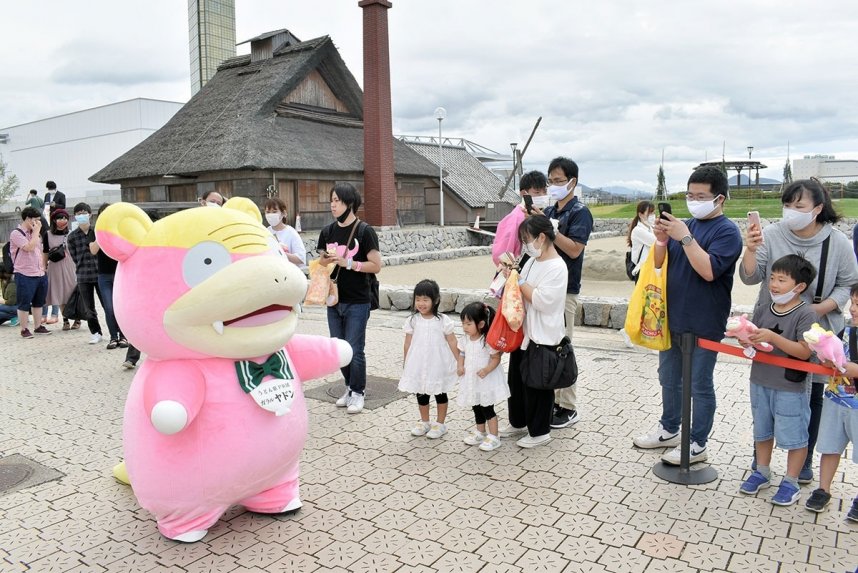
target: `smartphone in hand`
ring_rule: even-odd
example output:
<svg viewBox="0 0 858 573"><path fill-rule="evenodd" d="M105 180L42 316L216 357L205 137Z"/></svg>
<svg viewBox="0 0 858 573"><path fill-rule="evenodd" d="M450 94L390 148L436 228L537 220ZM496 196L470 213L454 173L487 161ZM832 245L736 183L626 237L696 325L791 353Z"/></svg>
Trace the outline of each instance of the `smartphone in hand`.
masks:
<svg viewBox="0 0 858 573"><path fill-rule="evenodd" d="M664 215L664 213L668 213L672 214L672 209L670 203L666 202L659 202L657 205L658 212L661 219L668 219Z"/></svg>
<svg viewBox="0 0 858 573"><path fill-rule="evenodd" d="M759 230L761 230L761 222L760 215L758 211L749 211L747 214L747 220L749 229L752 225L756 225Z"/></svg>
<svg viewBox="0 0 858 573"><path fill-rule="evenodd" d="M533 198L529 195L524 195L523 198L526 210L528 214L532 213L533 207Z"/></svg>

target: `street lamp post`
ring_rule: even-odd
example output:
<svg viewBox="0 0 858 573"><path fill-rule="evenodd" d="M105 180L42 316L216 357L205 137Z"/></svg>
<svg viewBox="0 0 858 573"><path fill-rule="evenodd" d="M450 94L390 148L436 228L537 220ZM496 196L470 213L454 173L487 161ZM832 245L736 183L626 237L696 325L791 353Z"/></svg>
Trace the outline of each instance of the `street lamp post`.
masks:
<svg viewBox="0 0 858 573"><path fill-rule="evenodd" d="M749 161L748 171L749 185L749 190L750 192L751 184L751 177L750 177L752 169L751 162L752 158L752 154L754 147L752 146L748 146L747 149L748 149ZM749 196L750 198L750 193Z"/></svg>
<svg viewBox="0 0 858 573"><path fill-rule="evenodd" d="M512 179L513 187L513 191L517 191L518 189L516 185L517 163L516 151L517 147L517 142L511 142L510 147L512 151L512 163L513 175Z"/></svg>
<svg viewBox="0 0 858 573"><path fill-rule="evenodd" d="M440 202L439 206L440 212L440 226L444 226L444 202L443 179L443 163L444 163L442 139L442 122L446 117L447 113L444 107L439 107L435 109L435 117L438 121L439 131L438 146L439 144L439 182Z"/></svg>

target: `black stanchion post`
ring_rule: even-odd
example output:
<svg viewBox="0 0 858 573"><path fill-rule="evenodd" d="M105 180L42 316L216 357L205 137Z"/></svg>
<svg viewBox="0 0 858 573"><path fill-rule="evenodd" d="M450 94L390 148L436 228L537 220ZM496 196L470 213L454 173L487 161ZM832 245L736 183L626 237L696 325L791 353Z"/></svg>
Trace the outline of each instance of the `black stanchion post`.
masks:
<svg viewBox="0 0 858 573"><path fill-rule="evenodd" d="M690 447L692 372L692 363L693 353L697 343L697 337L691 333L682 333L680 345L682 355L682 410L680 456L680 466L675 466L666 464L660 461L653 466L653 473L658 477L668 482L687 485L694 485L708 483L717 479L717 472L712 466L705 466L701 468L690 470Z"/></svg>

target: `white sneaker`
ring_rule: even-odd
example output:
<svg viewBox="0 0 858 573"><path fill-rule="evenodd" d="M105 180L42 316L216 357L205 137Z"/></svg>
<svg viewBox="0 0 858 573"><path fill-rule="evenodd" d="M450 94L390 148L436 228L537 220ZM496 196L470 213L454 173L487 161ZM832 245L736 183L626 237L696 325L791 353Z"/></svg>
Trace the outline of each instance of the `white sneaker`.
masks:
<svg viewBox="0 0 858 573"><path fill-rule="evenodd" d="M350 396L350 389L347 387L344 393L335 403L336 407L348 407L348 400Z"/></svg>
<svg viewBox="0 0 858 573"><path fill-rule="evenodd" d="M463 440L465 444L472 446L479 446L487 435L476 430L472 430Z"/></svg>
<svg viewBox="0 0 858 573"><path fill-rule="evenodd" d="M526 435L528 431L526 427L518 428L508 424L506 426L500 429L498 433L499 437L504 438L508 438L522 436Z"/></svg>
<svg viewBox="0 0 858 573"><path fill-rule="evenodd" d="M498 448L502 445L499 437L489 434L487 434L482 442L479 446L479 449L483 451L490 451L494 450Z"/></svg>
<svg viewBox="0 0 858 573"><path fill-rule="evenodd" d="M427 432L426 437L432 439L437 439L444 435L447 431L446 425L444 423L434 422L431 425L431 429Z"/></svg>
<svg viewBox="0 0 858 573"><path fill-rule="evenodd" d="M352 414L358 413L362 411L364 407L365 399L364 395L355 392L351 394L348 400L347 413Z"/></svg>
<svg viewBox="0 0 858 573"><path fill-rule="evenodd" d="M418 421L415 425L410 432L412 436L417 436L417 437L426 435L431 428L430 422Z"/></svg>
<svg viewBox="0 0 858 573"><path fill-rule="evenodd" d="M546 444L552 440L550 433L535 437L528 435L520 439L515 443L522 448L533 448L541 445Z"/></svg>
<svg viewBox="0 0 858 573"><path fill-rule="evenodd" d="M102 339L102 335L98 333L94 333L96 334L93 334L88 342L88 344L96 344L100 343Z"/></svg>
<svg viewBox="0 0 858 573"><path fill-rule="evenodd" d="M659 422L658 429L648 434L638 436L633 439L633 443L635 447L646 449L669 447L674 447L680 445L680 436L679 432L673 433L666 432Z"/></svg>
<svg viewBox="0 0 858 573"><path fill-rule="evenodd" d="M691 464L706 461L708 457L705 446L700 446L695 442L691 442L689 454L689 464ZM667 464L672 465L680 465L681 455L681 447L679 445L662 456L662 461Z"/></svg>

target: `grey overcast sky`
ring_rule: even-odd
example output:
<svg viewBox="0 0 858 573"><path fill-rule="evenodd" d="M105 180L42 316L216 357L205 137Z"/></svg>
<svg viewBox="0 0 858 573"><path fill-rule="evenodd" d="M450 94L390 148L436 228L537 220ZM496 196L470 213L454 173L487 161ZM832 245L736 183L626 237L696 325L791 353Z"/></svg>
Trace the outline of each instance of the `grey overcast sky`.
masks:
<svg viewBox="0 0 858 573"><path fill-rule="evenodd" d="M438 135L433 110L441 104L449 113L443 124L444 136L463 137L503 153L512 141L524 142L538 116L544 118L524 161L527 168L544 170L552 157L563 154L579 162L582 183L591 186L621 185L653 190L663 149L668 187L683 190L690 169L700 161L720 158L725 140L727 160L747 158L747 146L754 146L753 158L770 165L761 175L780 179L789 141L792 159L819 152L858 160L858 2L850 0L815 2L788 0L722 0L718 2L541 0L526 2L503 0L395 0L389 13L394 131L398 134ZM16 2L2 1L3 47L0 61L0 127L137 97L184 101L190 97L187 7L186 0L148 0L136 3L111 0ZM362 15L357 0L236 0L237 42L284 26L302 40L330 34L358 82L362 84Z"/></svg>

